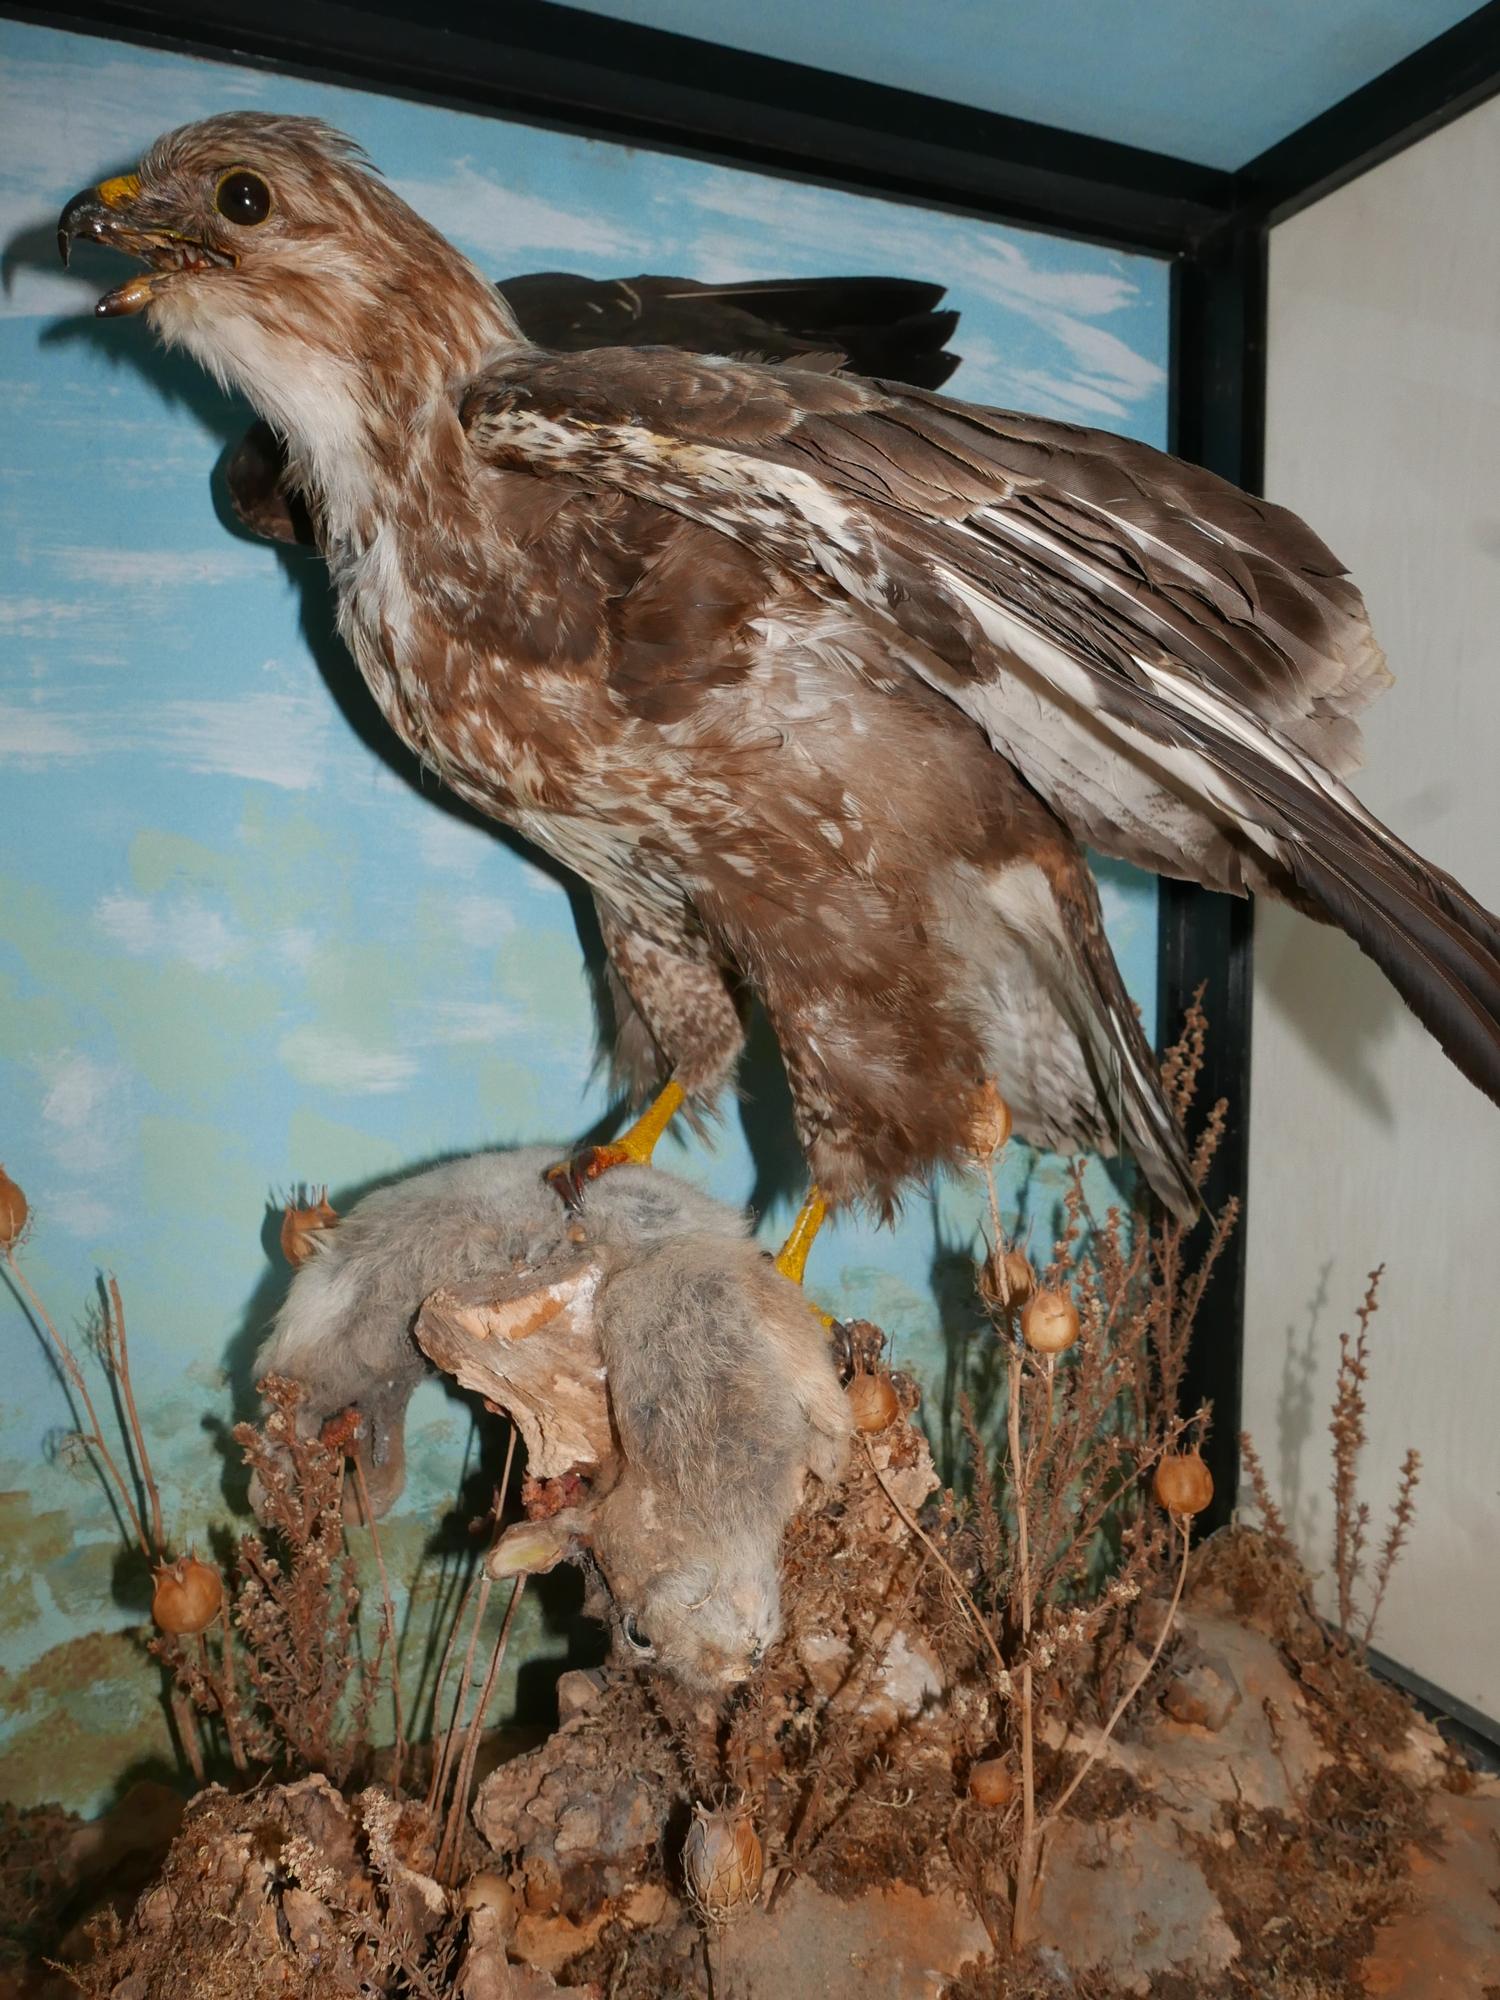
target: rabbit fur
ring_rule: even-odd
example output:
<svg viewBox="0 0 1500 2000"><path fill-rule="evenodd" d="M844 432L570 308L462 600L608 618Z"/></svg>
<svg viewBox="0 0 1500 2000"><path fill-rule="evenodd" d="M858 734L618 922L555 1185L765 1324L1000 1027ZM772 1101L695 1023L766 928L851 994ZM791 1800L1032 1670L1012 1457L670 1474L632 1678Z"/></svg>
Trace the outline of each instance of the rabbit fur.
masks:
<svg viewBox="0 0 1500 2000"><path fill-rule="evenodd" d="M292 1376L306 1391L299 1419L309 1430L354 1404L365 1418L371 1503L383 1513L402 1487L405 1406L428 1367L411 1330L429 1293L520 1265L543 1274L550 1259L578 1255L579 1224L602 1271L594 1318L622 1460L613 1484L592 1505L571 1511L558 1530L589 1546L613 1597L625 1646L696 1688L718 1688L745 1677L781 1631L779 1571L781 1539L809 1472L828 1485L840 1474L848 1451L847 1407L817 1315L749 1237L746 1217L657 1168L617 1167L587 1185L582 1216L573 1219L541 1177L556 1152L532 1148L453 1160L366 1195L328 1232L296 1275L257 1362L257 1373Z"/></svg>

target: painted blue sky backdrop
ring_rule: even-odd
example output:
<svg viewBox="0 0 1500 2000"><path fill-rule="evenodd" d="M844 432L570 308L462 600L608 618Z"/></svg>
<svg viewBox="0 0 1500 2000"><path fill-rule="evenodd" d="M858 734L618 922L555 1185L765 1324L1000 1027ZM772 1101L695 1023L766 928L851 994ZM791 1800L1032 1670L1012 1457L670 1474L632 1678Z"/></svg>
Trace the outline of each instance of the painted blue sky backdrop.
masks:
<svg viewBox="0 0 1500 2000"><path fill-rule="evenodd" d="M202 1419L230 1411L225 1368L243 1372L280 1277L261 1240L267 1205L295 1182L330 1182L335 1198L445 1151L577 1135L599 1114L590 1007L569 899L551 874L425 796L379 753L380 731L328 629L321 566L235 537L215 513L209 475L247 417L195 369L159 356L139 323L95 323L88 310L118 264L86 249L63 275L51 240L59 205L79 186L128 167L162 128L237 104L319 113L356 134L406 197L495 274L554 266L601 275L660 269L710 279L870 270L940 279L962 312L960 393L1163 438L1168 314L1167 270L1151 260L404 102L8 23L0 26L0 242L7 246L0 324L6 439L0 462L0 1056L5 1064L0 1160L26 1188L38 1216L27 1265L65 1324L76 1325L99 1267L119 1273L166 1476L189 1524L217 1506L219 1470ZM0 1659L21 1668L71 1636L129 1616L79 1579L107 1580L108 1519L90 1483L42 1458L64 1406L37 1342L1 1295L0 1486L70 1529L56 1562L20 1566ZM931 1271L939 1237L963 1250L974 1237L975 1196L947 1189L937 1208L918 1200L896 1236L843 1224L814 1251L813 1289L892 1325L904 1353L940 1373ZM1133 990L1152 1018L1155 888L1119 870L1105 880L1110 926ZM434 1385L418 1403L413 1504L450 1492L468 1420ZM743 1202L755 1181L739 1118L731 1111L713 1152L667 1145L662 1159Z"/></svg>

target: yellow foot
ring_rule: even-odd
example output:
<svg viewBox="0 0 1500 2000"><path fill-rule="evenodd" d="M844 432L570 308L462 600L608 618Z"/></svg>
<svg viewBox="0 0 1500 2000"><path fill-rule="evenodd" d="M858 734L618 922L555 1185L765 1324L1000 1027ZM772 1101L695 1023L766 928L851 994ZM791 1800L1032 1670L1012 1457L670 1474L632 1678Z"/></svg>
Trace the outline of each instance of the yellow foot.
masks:
<svg viewBox="0 0 1500 2000"><path fill-rule="evenodd" d="M810 1189L787 1238L774 1260L775 1267L783 1277L800 1286L803 1282L807 1259L813 1242L827 1216L827 1205L815 1184ZM813 1310L826 1328L831 1328L837 1324L833 1317L809 1301Z"/></svg>
<svg viewBox="0 0 1500 2000"><path fill-rule="evenodd" d="M585 1185L613 1167L626 1164L650 1165L656 1145L685 1099L685 1091L674 1081L670 1080L640 1117L617 1140L589 1148L547 1170L543 1178L571 1211L580 1209Z"/></svg>

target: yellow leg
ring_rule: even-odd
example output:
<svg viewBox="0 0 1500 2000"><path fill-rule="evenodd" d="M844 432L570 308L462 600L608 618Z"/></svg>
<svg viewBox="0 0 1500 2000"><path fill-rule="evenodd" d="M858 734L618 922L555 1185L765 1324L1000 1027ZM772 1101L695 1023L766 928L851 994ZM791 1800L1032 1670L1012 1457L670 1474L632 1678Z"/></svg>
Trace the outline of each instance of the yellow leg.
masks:
<svg viewBox="0 0 1500 2000"><path fill-rule="evenodd" d="M667 1083L648 1107L618 1139L600 1150L609 1153L617 1152L623 1157L618 1161L612 1160L610 1164L634 1163L649 1166L657 1144L675 1115L685 1101L685 1092L674 1079Z"/></svg>
<svg viewBox="0 0 1500 2000"><path fill-rule="evenodd" d="M685 1092L676 1081L669 1081L638 1119L617 1140L585 1149L579 1154L548 1169L544 1178L569 1208L576 1210L581 1204L584 1185L615 1166L627 1164L650 1165L656 1145L685 1100Z"/></svg>
<svg viewBox="0 0 1500 2000"><path fill-rule="evenodd" d="M787 1238L774 1260L776 1268L784 1277L799 1285L803 1283L807 1259L813 1242L827 1215L826 1204L815 1184L810 1189Z"/></svg>

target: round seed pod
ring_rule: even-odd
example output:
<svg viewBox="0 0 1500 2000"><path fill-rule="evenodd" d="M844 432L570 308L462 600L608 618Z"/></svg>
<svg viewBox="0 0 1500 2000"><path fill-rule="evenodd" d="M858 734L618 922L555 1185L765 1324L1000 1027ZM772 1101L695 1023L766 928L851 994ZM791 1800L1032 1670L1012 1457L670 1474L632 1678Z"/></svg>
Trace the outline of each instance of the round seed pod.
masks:
<svg viewBox="0 0 1500 2000"><path fill-rule="evenodd" d="M968 1787L971 1798L980 1805L993 1808L1002 1808L1010 1802L1015 1790L1015 1780L1008 1764L1003 1758L996 1757L980 1761L971 1766Z"/></svg>
<svg viewBox="0 0 1500 2000"><path fill-rule="evenodd" d="M861 1374L854 1375L845 1392L853 1428L862 1433L875 1433L886 1429L900 1412L900 1403L889 1377L883 1374Z"/></svg>
<svg viewBox="0 0 1500 2000"><path fill-rule="evenodd" d="M0 1167L0 1250L8 1251L14 1248L24 1231L29 1215L28 1203L21 1188Z"/></svg>
<svg viewBox="0 0 1500 2000"><path fill-rule="evenodd" d="M280 1234L281 1247L287 1262L295 1268L303 1264L316 1252L319 1236L337 1223L337 1213L329 1202L324 1188L315 1204L301 1207L288 1203L285 1209Z"/></svg>
<svg viewBox="0 0 1500 2000"><path fill-rule="evenodd" d="M970 1128L970 1145L977 1158L987 1160L1004 1147L1012 1132L1012 1115L1008 1104L992 1081L988 1080L976 1090Z"/></svg>
<svg viewBox="0 0 1500 2000"><path fill-rule="evenodd" d="M463 1892L463 1908L472 1917L480 1917L497 1937L508 1937L515 1927L517 1915L517 1897L507 1878L493 1870L483 1870L471 1877Z"/></svg>
<svg viewBox="0 0 1500 2000"><path fill-rule="evenodd" d="M1021 1314L1021 1331L1023 1340L1032 1351L1045 1356L1055 1356L1068 1350L1079 1339L1080 1323L1076 1308L1069 1294L1058 1290L1044 1289L1035 1292L1027 1302Z"/></svg>
<svg viewBox="0 0 1500 2000"><path fill-rule="evenodd" d="M1159 1461L1153 1481L1155 1497L1169 1514L1181 1521L1201 1513L1210 1505L1215 1491L1212 1476L1198 1450L1166 1455Z"/></svg>
<svg viewBox="0 0 1500 2000"><path fill-rule="evenodd" d="M755 1901L760 1892L764 1863L762 1843L747 1813L726 1808L714 1812L697 1804L683 1847L683 1874L691 1901L707 1922L726 1923Z"/></svg>
<svg viewBox="0 0 1500 2000"><path fill-rule="evenodd" d="M216 1568L199 1560L191 1553L158 1567L152 1603L152 1617L159 1629L174 1636L192 1635L204 1631L219 1613L223 1602L223 1582Z"/></svg>

